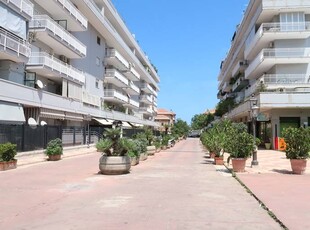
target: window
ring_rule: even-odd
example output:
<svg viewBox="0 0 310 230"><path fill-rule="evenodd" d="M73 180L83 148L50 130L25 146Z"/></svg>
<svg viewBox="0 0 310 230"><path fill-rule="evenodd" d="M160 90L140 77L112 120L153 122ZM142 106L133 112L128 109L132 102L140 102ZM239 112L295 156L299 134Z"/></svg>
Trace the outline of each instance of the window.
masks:
<svg viewBox="0 0 310 230"><path fill-rule="evenodd" d="M99 88L99 80L96 80L95 84L96 88L100 89Z"/></svg>
<svg viewBox="0 0 310 230"><path fill-rule="evenodd" d="M101 40L99 36L97 36L97 44L100 45L101 44Z"/></svg>
<svg viewBox="0 0 310 230"><path fill-rule="evenodd" d="M100 58L98 57L96 57L96 65L99 66L100 66Z"/></svg>
<svg viewBox="0 0 310 230"><path fill-rule="evenodd" d="M24 77L24 85L27 86L35 88L33 87L35 87L36 77L36 73L25 72Z"/></svg>

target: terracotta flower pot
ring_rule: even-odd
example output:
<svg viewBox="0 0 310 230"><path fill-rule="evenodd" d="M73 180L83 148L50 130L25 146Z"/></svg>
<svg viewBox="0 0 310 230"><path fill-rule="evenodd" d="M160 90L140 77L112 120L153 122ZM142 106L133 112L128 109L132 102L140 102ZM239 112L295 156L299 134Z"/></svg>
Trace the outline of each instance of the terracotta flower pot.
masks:
<svg viewBox="0 0 310 230"><path fill-rule="evenodd" d="M305 159L290 159L291 167L294 175L295 174L301 175L305 172L307 164L307 160Z"/></svg>
<svg viewBox="0 0 310 230"><path fill-rule="evenodd" d="M57 155L49 155L48 158L49 161L57 161L61 159L61 154Z"/></svg>
<svg viewBox="0 0 310 230"><path fill-rule="evenodd" d="M214 157L215 166L216 165L224 165L224 161L223 156L219 157Z"/></svg>
<svg viewBox="0 0 310 230"><path fill-rule="evenodd" d="M212 153L210 153L210 158L214 158L213 159L215 158L215 153L210 152Z"/></svg>
<svg viewBox="0 0 310 230"><path fill-rule="evenodd" d="M17 166L17 160L12 160L10 161L6 161L0 162L0 171L10 170L11 169L15 169Z"/></svg>
<svg viewBox="0 0 310 230"><path fill-rule="evenodd" d="M245 170L246 158L233 158L232 161L233 171L236 172L245 172Z"/></svg>

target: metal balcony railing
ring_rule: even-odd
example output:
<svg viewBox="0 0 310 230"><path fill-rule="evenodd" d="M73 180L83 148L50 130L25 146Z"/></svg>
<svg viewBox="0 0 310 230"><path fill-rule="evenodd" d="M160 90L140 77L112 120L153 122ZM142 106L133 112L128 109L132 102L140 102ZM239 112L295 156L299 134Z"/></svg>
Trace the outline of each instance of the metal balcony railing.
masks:
<svg viewBox="0 0 310 230"><path fill-rule="evenodd" d="M308 75L302 74L266 74L260 79L267 85L274 85L278 84L281 85L285 84L286 85L305 84L310 84L310 78Z"/></svg>
<svg viewBox="0 0 310 230"><path fill-rule="evenodd" d="M106 75L105 77L109 78L113 77L111 78L115 78L119 81L125 84L125 85L129 85L127 84L129 83L127 78L123 76L124 75L115 69L107 69L106 71Z"/></svg>
<svg viewBox="0 0 310 230"><path fill-rule="evenodd" d="M31 19L33 16L33 3L32 3L28 0L0 0L6 4L10 4L10 3L12 4L19 9L19 11L24 13L28 15Z"/></svg>
<svg viewBox="0 0 310 230"><path fill-rule="evenodd" d="M29 28L32 29L45 28L52 32L54 35L58 37L76 50L84 56L86 56L86 46L83 44L76 38L67 31L47 15L35 15L29 24Z"/></svg>
<svg viewBox="0 0 310 230"><path fill-rule="evenodd" d="M8 49L16 53L17 56L23 55L24 56L27 58L29 58L31 53L30 45L27 41L23 40L11 33L1 28L0 29L0 45L3 46L3 50L7 50Z"/></svg>
<svg viewBox="0 0 310 230"><path fill-rule="evenodd" d="M77 21L79 21L83 27L87 28L88 21L87 21L86 17L83 16L79 11L71 2L72 1L64 0L57 0L70 14L71 15L75 17Z"/></svg>
<svg viewBox="0 0 310 230"><path fill-rule="evenodd" d="M116 90L110 89L106 90L104 92L104 97L111 97L119 99L125 102L128 102L129 100L129 98Z"/></svg>
<svg viewBox="0 0 310 230"><path fill-rule="evenodd" d="M55 71L57 71L61 74L67 76L67 77L82 83L85 83L85 76L83 72L79 70L68 64L61 61L57 58L44 52L32 52L31 56L27 65L32 66L30 65L46 66L50 68Z"/></svg>

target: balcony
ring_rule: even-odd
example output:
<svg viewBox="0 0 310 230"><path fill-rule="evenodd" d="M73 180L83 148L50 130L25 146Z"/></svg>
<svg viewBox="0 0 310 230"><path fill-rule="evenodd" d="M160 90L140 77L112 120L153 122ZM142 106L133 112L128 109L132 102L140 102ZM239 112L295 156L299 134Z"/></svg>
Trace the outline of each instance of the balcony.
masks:
<svg viewBox="0 0 310 230"><path fill-rule="evenodd" d="M106 56L106 60L108 64L113 66L122 71L128 71L128 70L130 67L129 62L115 49L108 49L107 52Z"/></svg>
<svg viewBox="0 0 310 230"><path fill-rule="evenodd" d="M260 80L264 83L268 90L269 89L281 89L285 91L285 89L291 88L292 89L300 87L309 87L310 89L310 78L308 75L304 74L265 74Z"/></svg>
<svg viewBox="0 0 310 230"><path fill-rule="evenodd" d="M238 78L234 84L233 83L232 90L234 92L238 92L248 85L249 84L249 80L247 80L242 77Z"/></svg>
<svg viewBox="0 0 310 230"><path fill-rule="evenodd" d="M105 75L105 80L104 78L105 83L110 83L116 86L121 88L126 87L128 86L129 82L127 78L123 76L124 75L117 70L115 69L107 69Z"/></svg>
<svg viewBox="0 0 310 230"><path fill-rule="evenodd" d="M141 90L149 94L151 94L157 96L157 92L147 83L142 83L141 86Z"/></svg>
<svg viewBox="0 0 310 230"><path fill-rule="evenodd" d="M231 86L230 82L226 82L224 83L222 88L223 92L230 92L232 88L232 84Z"/></svg>
<svg viewBox="0 0 310 230"><path fill-rule="evenodd" d="M34 0L37 3L47 11L51 16L55 20L59 20L60 22L64 22L66 23L65 28L69 31L84 31L87 29L87 25L88 23L86 17L74 6L70 0Z"/></svg>
<svg viewBox="0 0 310 230"><path fill-rule="evenodd" d="M26 66L26 69L30 71L46 77L55 81L61 82L63 77L64 78L73 81L80 84L84 84L85 82L85 77L84 73L70 65L59 60L59 59L44 52L33 52Z"/></svg>
<svg viewBox="0 0 310 230"><path fill-rule="evenodd" d="M86 56L86 46L83 44L76 38L47 15L35 15L33 19L29 22L29 30L32 34L34 40L38 40L48 45L53 49L55 53L64 55L70 58L80 58Z"/></svg>
<svg viewBox="0 0 310 230"><path fill-rule="evenodd" d="M135 109L139 108L139 102L136 101L132 99L129 99L128 104L124 104L125 107L129 107L130 108Z"/></svg>
<svg viewBox="0 0 310 230"><path fill-rule="evenodd" d="M273 46L273 41L277 40L286 39L307 39L310 35L310 22L293 22L291 23L263 23L258 30L253 38L249 38L252 40L246 42L246 45L244 54L247 59L252 59L254 54L265 47Z"/></svg>
<svg viewBox="0 0 310 230"><path fill-rule="evenodd" d="M31 52L30 45L29 43L19 38L13 34L1 28L0 29L0 59L4 59L11 60L15 62L27 62L29 57L30 57Z"/></svg>
<svg viewBox="0 0 310 230"><path fill-rule="evenodd" d="M152 98L150 96L146 95L141 95L140 98L140 102L142 102L146 104L150 104L149 105L153 104Z"/></svg>
<svg viewBox="0 0 310 230"><path fill-rule="evenodd" d="M265 72L267 71L273 66L277 64L281 64L304 63L309 63L310 61L310 49L308 48L276 48L274 49L263 49L254 60L253 60L245 71L245 77L246 79L250 79L254 77L254 76L261 75Z"/></svg>
<svg viewBox="0 0 310 230"><path fill-rule="evenodd" d="M130 64L130 66L129 70L124 72L124 74L128 79L132 81L136 81L140 80L140 75Z"/></svg>
<svg viewBox="0 0 310 230"><path fill-rule="evenodd" d="M277 0L264 0L263 3L263 9L270 9L276 10L278 8L288 7L293 8L309 7L309 3L308 1L300 0L289 1Z"/></svg>
<svg viewBox="0 0 310 230"><path fill-rule="evenodd" d="M11 8L15 11L20 14L20 13L26 18L29 20L33 17L33 4L28 0L1 0L2 2Z"/></svg>
<svg viewBox="0 0 310 230"><path fill-rule="evenodd" d="M153 109L150 107L140 107L139 111L143 114L149 114L147 115L153 114Z"/></svg>
<svg viewBox="0 0 310 230"><path fill-rule="evenodd" d="M129 101L129 100L128 96L126 96L116 90L112 89L109 89L104 91L104 100L112 102L121 103L128 103Z"/></svg>
<svg viewBox="0 0 310 230"><path fill-rule="evenodd" d="M233 68L232 72L232 76L234 77L241 72L243 72L246 68L248 66L248 62L245 60L243 61L238 61L234 68Z"/></svg>
<svg viewBox="0 0 310 230"><path fill-rule="evenodd" d="M33 33L34 38L33 39L42 41L44 43L49 45L53 49L55 53L64 55L70 58L80 58L86 56L86 46L83 44L76 38L66 30L47 15L35 15L33 19L29 22L29 31Z"/></svg>
<svg viewBox="0 0 310 230"><path fill-rule="evenodd" d="M140 95L140 90L133 82L129 81L129 83L127 87L123 88L126 92L127 93L131 95Z"/></svg>

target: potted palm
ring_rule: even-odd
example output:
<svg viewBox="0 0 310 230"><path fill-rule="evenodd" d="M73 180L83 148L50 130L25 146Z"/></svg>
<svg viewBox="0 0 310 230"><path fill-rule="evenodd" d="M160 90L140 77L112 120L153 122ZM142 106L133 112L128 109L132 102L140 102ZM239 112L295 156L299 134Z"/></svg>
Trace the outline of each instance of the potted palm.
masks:
<svg viewBox="0 0 310 230"><path fill-rule="evenodd" d="M113 175L117 175L121 174L128 173L131 167L131 160L127 153L129 149L126 140L120 137L121 131L118 127L114 129L106 129L104 135L105 139L101 139L96 145L96 148L103 153L99 161L99 169L102 174Z"/></svg>
<svg viewBox="0 0 310 230"><path fill-rule="evenodd" d="M17 147L16 144L14 144L7 142L9 143L0 144L0 171L8 170L11 169L15 169L17 166L17 160L13 158L15 157L17 153L16 148Z"/></svg>
<svg viewBox="0 0 310 230"><path fill-rule="evenodd" d="M298 128L294 128L290 127L283 130L282 135L285 141L286 145L286 150L285 148L286 156L290 161L293 173L296 174L300 174L298 175L304 174L307 164L307 160L310 156L310 129L308 128L306 129L302 127Z"/></svg>
<svg viewBox="0 0 310 230"><path fill-rule="evenodd" d="M57 161L61 159L61 156L63 153L62 141L59 137L48 142L47 147L45 151L45 153L48 157L48 160L51 161Z"/></svg>

